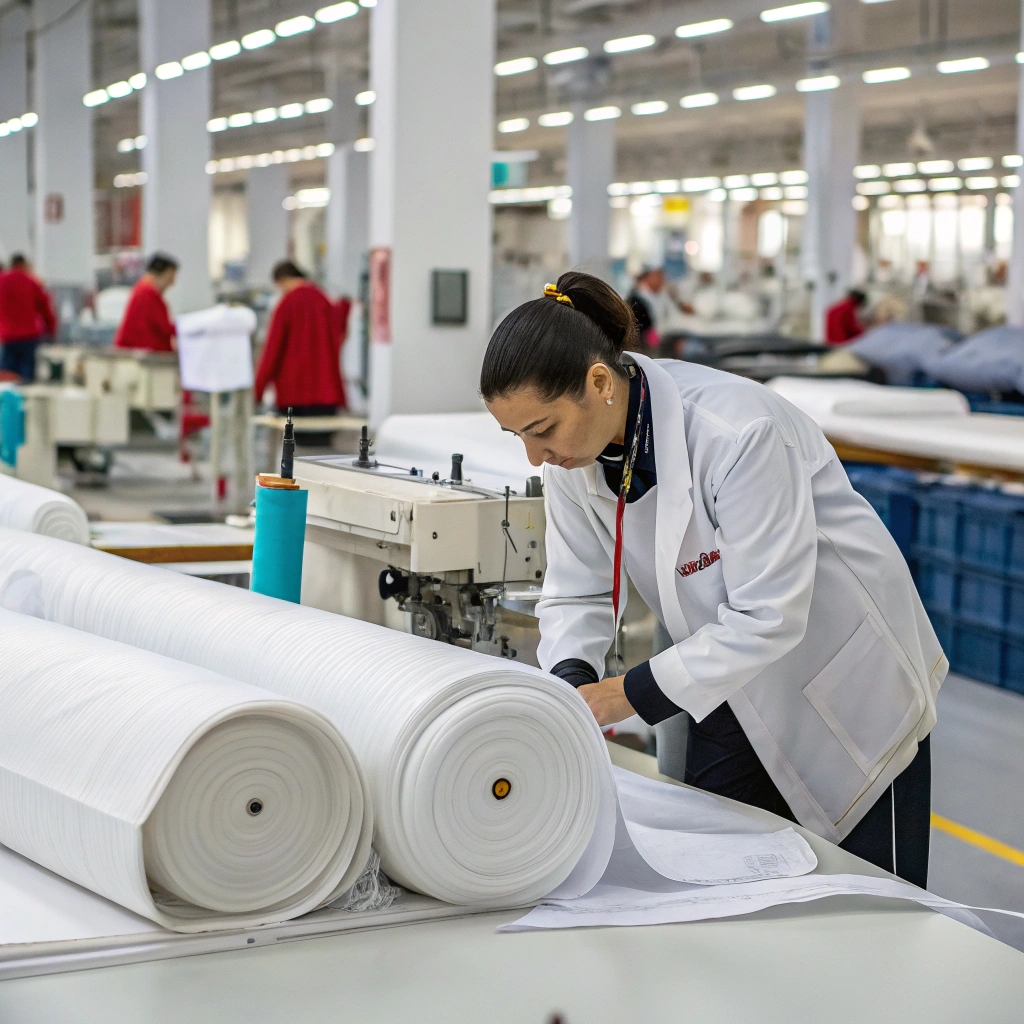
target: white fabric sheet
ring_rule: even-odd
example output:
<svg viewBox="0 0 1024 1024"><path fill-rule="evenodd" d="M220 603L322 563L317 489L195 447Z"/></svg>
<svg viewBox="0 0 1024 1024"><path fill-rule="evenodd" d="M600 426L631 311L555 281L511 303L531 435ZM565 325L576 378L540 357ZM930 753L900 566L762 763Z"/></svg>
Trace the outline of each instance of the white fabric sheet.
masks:
<svg viewBox="0 0 1024 1024"><path fill-rule="evenodd" d="M355 880L368 854L368 838L363 827L364 798L358 767L344 740L325 717L308 708L214 673L68 628L8 611L0 611L0 842L57 873L172 930L195 931L260 924L298 916L331 900Z"/></svg>
<svg viewBox="0 0 1024 1024"><path fill-rule="evenodd" d="M59 492L17 479L0 473L0 527L49 536L75 543L87 545L90 540L89 524L84 510L71 498Z"/></svg>
<svg viewBox="0 0 1024 1024"><path fill-rule="evenodd" d="M251 337L257 326L257 316L249 307L220 304L211 308L179 316L177 320L178 350L182 387L187 390L218 393L249 389L254 382Z"/></svg>
<svg viewBox="0 0 1024 1024"><path fill-rule="evenodd" d="M780 377L770 381L767 386L816 419L829 415L906 417L913 416L965 416L970 414L970 406L963 394L952 390L886 386L856 380L824 380L810 381L802 378Z"/></svg>
<svg viewBox="0 0 1024 1024"><path fill-rule="evenodd" d="M426 477L436 470L443 479L450 475L452 453L462 453L464 475L477 485L498 490L507 485L522 495L528 477L541 475L540 468L531 466L521 441L514 435L502 431L496 420L488 412L418 415L394 415L387 418L377 431L374 441L374 453L380 461L424 469Z"/></svg>

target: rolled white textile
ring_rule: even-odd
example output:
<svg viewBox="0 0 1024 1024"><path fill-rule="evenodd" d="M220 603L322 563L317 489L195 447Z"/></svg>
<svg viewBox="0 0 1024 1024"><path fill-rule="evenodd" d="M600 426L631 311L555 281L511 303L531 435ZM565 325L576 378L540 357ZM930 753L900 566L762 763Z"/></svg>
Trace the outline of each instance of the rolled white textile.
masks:
<svg viewBox="0 0 1024 1024"><path fill-rule="evenodd" d="M0 842L53 871L174 931L193 932L280 922L322 906L355 880L369 852L364 826L364 797L357 765L346 743L326 717L300 704L198 667L4 609L0 614ZM53 542L71 553L84 550Z"/></svg>
<svg viewBox="0 0 1024 1024"><path fill-rule="evenodd" d="M482 906L512 906L528 903L555 890L564 898L588 891L604 871L614 838L615 790L602 735L581 697L562 682L537 670L351 619L40 538L0 531L0 604L9 607L14 595L41 617L211 669L305 703L327 715L354 749L373 796L376 847L387 875L406 886L451 903Z"/></svg>
<svg viewBox="0 0 1024 1024"><path fill-rule="evenodd" d="M0 474L0 527L44 535L87 546L90 542L89 524L85 512L77 502L62 493L14 478L5 474Z"/></svg>
<svg viewBox="0 0 1024 1024"><path fill-rule="evenodd" d="M852 380L827 380L786 377L778 377L769 381L767 386L820 423L837 416L880 417L965 416L970 414L969 404L962 394L954 390L890 386Z"/></svg>

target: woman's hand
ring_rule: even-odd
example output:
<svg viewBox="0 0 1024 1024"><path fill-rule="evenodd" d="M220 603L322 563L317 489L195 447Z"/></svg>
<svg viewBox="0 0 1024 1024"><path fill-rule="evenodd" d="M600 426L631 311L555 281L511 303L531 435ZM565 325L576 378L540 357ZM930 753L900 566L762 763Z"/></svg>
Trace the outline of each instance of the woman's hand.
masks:
<svg viewBox="0 0 1024 1024"><path fill-rule="evenodd" d="M578 687L578 691L587 703L599 726L603 727L615 724L636 713L624 694L624 675L603 680L599 682Z"/></svg>

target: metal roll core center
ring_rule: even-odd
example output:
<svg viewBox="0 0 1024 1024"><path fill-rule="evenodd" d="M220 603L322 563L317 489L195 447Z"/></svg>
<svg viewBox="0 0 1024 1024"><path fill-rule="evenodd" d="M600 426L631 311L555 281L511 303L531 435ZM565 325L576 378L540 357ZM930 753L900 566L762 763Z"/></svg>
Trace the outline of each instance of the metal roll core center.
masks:
<svg viewBox="0 0 1024 1024"><path fill-rule="evenodd" d="M506 778L500 778L492 784L492 793L495 798L499 800L505 799L511 791L511 783Z"/></svg>
<svg viewBox="0 0 1024 1024"><path fill-rule="evenodd" d="M254 817L259 815L263 809L263 804L261 800L257 799L253 799L248 802L246 810L249 815Z"/></svg>

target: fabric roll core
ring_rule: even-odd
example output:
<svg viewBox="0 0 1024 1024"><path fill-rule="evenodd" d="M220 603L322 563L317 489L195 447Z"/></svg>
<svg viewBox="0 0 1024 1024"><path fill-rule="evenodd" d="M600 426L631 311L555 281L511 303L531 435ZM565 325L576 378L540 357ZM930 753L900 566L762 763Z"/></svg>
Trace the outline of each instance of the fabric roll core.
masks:
<svg viewBox="0 0 1024 1024"><path fill-rule="evenodd" d="M511 790L511 784L507 779L501 778L494 782L492 788L492 792L496 799L501 800L505 799L509 794Z"/></svg>
<svg viewBox="0 0 1024 1024"><path fill-rule="evenodd" d="M252 816L257 816L262 812L263 808L262 802L256 799L254 799L249 802L247 809L248 813Z"/></svg>

